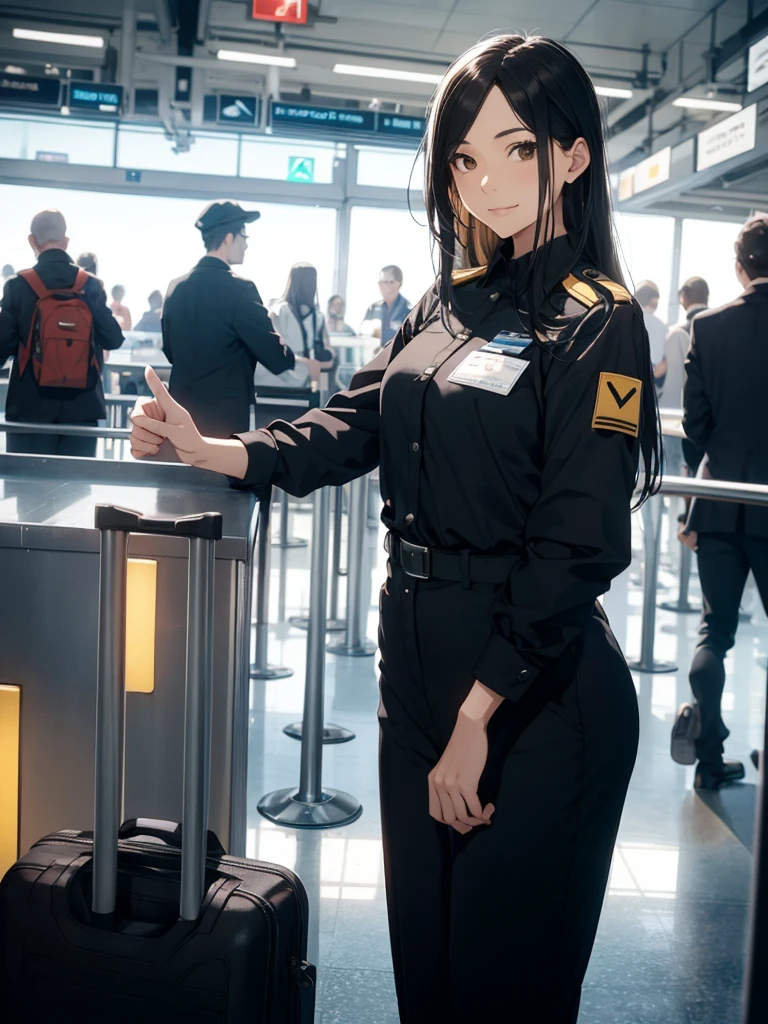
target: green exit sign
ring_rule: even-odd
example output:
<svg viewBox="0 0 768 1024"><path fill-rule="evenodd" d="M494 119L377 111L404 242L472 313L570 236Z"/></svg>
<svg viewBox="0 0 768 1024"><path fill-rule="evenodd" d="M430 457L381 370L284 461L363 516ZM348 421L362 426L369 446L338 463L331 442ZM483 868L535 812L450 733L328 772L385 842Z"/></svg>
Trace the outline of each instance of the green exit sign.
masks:
<svg viewBox="0 0 768 1024"><path fill-rule="evenodd" d="M290 156L288 166L287 181L291 182L314 183L315 158L299 156Z"/></svg>

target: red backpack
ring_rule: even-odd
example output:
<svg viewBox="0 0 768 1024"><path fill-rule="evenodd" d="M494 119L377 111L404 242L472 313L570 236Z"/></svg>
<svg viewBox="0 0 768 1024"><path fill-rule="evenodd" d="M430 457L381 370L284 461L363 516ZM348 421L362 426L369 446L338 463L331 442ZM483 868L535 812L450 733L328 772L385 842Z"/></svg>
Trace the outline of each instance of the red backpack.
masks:
<svg viewBox="0 0 768 1024"><path fill-rule="evenodd" d="M93 319L91 311L83 296L89 275L81 268L70 288L47 289L35 270L26 270L19 273L36 294L37 300L28 337L19 350L19 375L23 375L30 361L35 381L41 387L89 390L96 386L99 368L93 344Z"/></svg>

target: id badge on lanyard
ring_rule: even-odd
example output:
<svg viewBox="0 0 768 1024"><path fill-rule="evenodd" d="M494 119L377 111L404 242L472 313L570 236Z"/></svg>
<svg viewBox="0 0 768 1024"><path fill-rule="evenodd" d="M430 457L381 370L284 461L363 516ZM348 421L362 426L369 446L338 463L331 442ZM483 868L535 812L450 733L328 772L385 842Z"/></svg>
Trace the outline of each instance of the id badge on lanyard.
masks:
<svg viewBox="0 0 768 1024"><path fill-rule="evenodd" d="M448 380L453 383L473 387L505 396L509 394L529 364L528 360L520 359L519 355L532 343L532 337L512 332L500 332L493 340L469 355L449 375Z"/></svg>

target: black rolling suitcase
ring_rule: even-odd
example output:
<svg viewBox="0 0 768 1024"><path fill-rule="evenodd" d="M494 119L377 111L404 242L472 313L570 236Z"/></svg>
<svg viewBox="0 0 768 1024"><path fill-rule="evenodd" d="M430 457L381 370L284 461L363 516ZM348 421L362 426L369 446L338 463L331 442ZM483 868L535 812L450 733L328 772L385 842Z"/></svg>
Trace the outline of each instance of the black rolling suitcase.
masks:
<svg viewBox="0 0 768 1024"><path fill-rule="evenodd" d="M315 969L306 962L308 904L304 887L293 873L276 865L225 856L213 833L207 832L212 660L214 544L222 536L219 513L172 520L145 519L135 513L99 505L95 523L101 531L101 552L97 718L96 807L94 833L58 832L41 840L10 869L0 884L0 1022L7 1024L311 1024L314 1014ZM184 826L141 818L121 825L124 704L125 597L128 532L172 534L190 539L184 775Z"/></svg>

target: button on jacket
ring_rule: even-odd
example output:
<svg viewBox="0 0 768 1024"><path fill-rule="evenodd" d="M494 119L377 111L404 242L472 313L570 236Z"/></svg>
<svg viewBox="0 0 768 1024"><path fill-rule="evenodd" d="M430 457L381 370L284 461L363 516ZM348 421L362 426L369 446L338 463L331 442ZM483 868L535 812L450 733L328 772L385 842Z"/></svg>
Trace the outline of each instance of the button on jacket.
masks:
<svg viewBox="0 0 768 1024"><path fill-rule="evenodd" d="M686 363L683 428L688 438L707 453L707 473L714 479L768 485L768 413L765 400L765 382L768 378L768 349L765 338L768 315L768 279L752 284L731 304L697 314L691 325L691 342ZM768 537L768 508L707 500L693 500L687 528L699 532L734 532L741 515L746 534Z"/></svg>
<svg viewBox="0 0 768 1024"><path fill-rule="evenodd" d="M163 351L173 367L170 382L170 392L192 415L202 433L207 436L228 437L234 432L247 430L250 425L250 411L254 401L254 372L258 362L276 375L295 366L294 355L273 330L267 311L253 282L235 275L225 261L206 255L189 274L177 283L167 298L162 317Z"/></svg>
<svg viewBox="0 0 768 1024"><path fill-rule="evenodd" d="M507 396L449 382L450 375L467 357L503 331L528 333L511 300L528 260L507 261L503 248L487 270L455 288L453 338L441 321L434 289L421 300L392 344L354 376L349 390L333 397L325 409L242 436L249 453L247 477L236 486L257 488L269 482L299 496L323 485L339 485L380 465L383 519L389 528L408 541L450 552L468 551L477 555L516 555L518 560L493 604L489 637L475 667L476 678L506 697L516 699L576 640L594 612L595 601L630 562L630 501L637 470L639 442L624 432L592 426L601 373L617 374L643 380L649 347L639 306L628 298L615 303L595 272L574 276L575 289L557 288L550 313L566 325L572 340L530 344L519 357L529 364ZM570 245L565 237L552 243L552 264L567 260Z"/></svg>
<svg viewBox="0 0 768 1024"><path fill-rule="evenodd" d="M79 391L68 389L39 389L30 364L19 377L18 359L14 358L6 402L6 417L7 421L72 424L93 423L106 417L103 389L100 376L94 389ZM16 357L19 347L28 337L37 300L35 293L23 278L16 276L6 282L0 310L0 367L11 357ZM118 349L124 341L122 330L107 306L102 284L90 274L83 294L93 316L93 346L101 369L104 361L104 351ZM80 269L64 250L51 249L43 252L34 268L47 288L71 288Z"/></svg>

